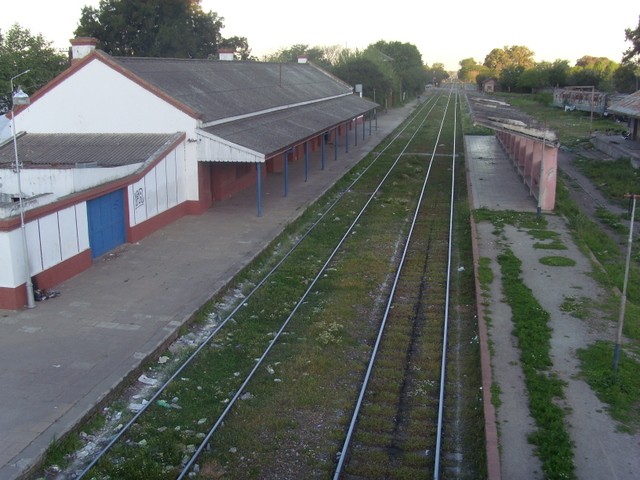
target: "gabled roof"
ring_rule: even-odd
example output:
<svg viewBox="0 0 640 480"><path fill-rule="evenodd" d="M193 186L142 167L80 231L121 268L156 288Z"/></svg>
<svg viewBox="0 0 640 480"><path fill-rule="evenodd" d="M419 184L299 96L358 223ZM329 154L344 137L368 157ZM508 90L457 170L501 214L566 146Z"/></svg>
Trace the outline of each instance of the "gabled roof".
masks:
<svg viewBox="0 0 640 480"><path fill-rule="evenodd" d="M275 63L184 59L123 57L111 57L111 60L172 98L198 112L204 123L245 115L286 106L330 98L351 93L353 88L335 77L309 63Z"/></svg>
<svg viewBox="0 0 640 480"><path fill-rule="evenodd" d="M610 112L617 114L636 118L640 118L640 90L627 96L623 99L612 103L607 110Z"/></svg>
<svg viewBox="0 0 640 480"><path fill-rule="evenodd" d="M160 156L181 137L183 133L173 134L27 134L19 135L16 141L19 154L19 159L24 168L70 168L89 165L99 167L112 167L142 163ZM15 155L12 139L0 144L0 168L11 168L15 161Z"/></svg>
<svg viewBox="0 0 640 480"><path fill-rule="evenodd" d="M205 128L203 130L208 133L263 154L267 157L285 150L294 144L337 126L345 121L363 114L375 108L377 104L361 98L355 94L348 96L278 111Z"/></svg>

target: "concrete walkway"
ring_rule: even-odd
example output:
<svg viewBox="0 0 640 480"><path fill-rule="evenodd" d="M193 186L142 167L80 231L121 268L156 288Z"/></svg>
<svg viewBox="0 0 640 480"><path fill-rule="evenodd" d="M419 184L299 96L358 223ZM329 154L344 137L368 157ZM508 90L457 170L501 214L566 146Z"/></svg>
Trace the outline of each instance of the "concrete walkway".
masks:
<svg viewBox="0 0 640 480"><path fill-rule="evenodd" d="M503 298L501 273L497 258L508 246L522 263L521 276L523 281L549 316L548 324L552 331L550 354L553 364L552 370L564 383L565 399L558 401L567 409L566 426L572 441L576 477L580 479L607 479L630 480L638 478L640 470L640 434L621 433L607 412L607 408L578 374L580 367L576 352L600 340L613 340L616 325L600 315L594 307L583 320L562 309L566 298L597 303L607 294L594 279L590 262L578 249L563 218L555 215L545 215L549 230L557 232L567 249L560 252L533 247L539 240L532 237L525 230L506 225L503 235L495 235L493 225L485 222L472 226L475 260L481 257L489 259L493 277L488 298L478 296L481 346L487 354L491 343L490 365L482 359L484 392L494 384L499 387L501 404L494 410L489 394L484 396L486 417L495 417L495 424L486 424L490 480L506 479L535 480L545 478L541 463L527 437L537 426L529 414L530 409L517 339L514 335L511 309ZM491 210L510 210L536 213L536 202L520 179L495 137L465 137L465 153L471 190L469 196L473 208L485 207ZM574 260L575 267L556 267L542 265L540 258L549 255L560 255ZM582 177L585 204L594 204L603 199L586 178ZM485 321L485 312L491 318L490 323ZM497 439L488 434L497 430Z"/></svg>
<svg viewBox="0 0 640 480"><path fill-rule="evenodd" d="M284 197L284 179L282 174L269 174L263 186L263 217L257 217L256 190L249 189L229 200L217 203L203 215L185 217L135 244L125 245L96 261L91 268L56 288L61 293L59 297L36 303L36 308L17 312L0 310L0 460L0 480L16 479L36 463L54 438L60 438L86 416L125 379L135 373L145 359L175 337L180 326L274 239L290 223L388 135L412 112L417 103L413 102L405 107L379 114L370 137L368 122L364 142L360 136L356 147L352 136L348 153L341 147L338 160L333 160L333 151L326 155L325 169L321 171L319 153L312 155L309 179L304 183L304 159L290 164L288 197Z"/></svg>

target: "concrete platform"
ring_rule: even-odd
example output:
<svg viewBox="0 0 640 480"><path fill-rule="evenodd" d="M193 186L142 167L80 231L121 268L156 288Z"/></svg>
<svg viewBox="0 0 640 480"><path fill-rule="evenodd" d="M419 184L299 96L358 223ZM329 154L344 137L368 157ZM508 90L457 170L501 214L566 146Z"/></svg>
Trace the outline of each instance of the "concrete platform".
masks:
<svg viewBox="0 0 640 480"><path fill-rule="evenodd" d="M465 136L465 155L470 178L472 205L473 209L484 208L495 210L536 211L537 205L536 198L529 194L529 189L518 175L516 170L497 138L493 136Z"/></svg>

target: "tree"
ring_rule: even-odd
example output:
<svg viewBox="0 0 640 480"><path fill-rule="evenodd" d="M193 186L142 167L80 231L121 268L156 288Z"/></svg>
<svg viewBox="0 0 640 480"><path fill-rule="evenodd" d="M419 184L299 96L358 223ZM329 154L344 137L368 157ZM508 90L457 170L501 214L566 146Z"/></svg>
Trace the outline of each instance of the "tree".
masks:
<svg viewBox="0 0 640 480"><path fill-rule="evenodd" d="M391 89L392 85L392 81L386 77L373 60L361 54L355 54L334 66L331 71L331 73L350 85L363 84L363 96L380 103L382 100Z"/></svg>
<svg viewBox="0 0 640 480"><path fill-rule="evenodd" d="M638 67L630 62L622 64L614 73L612 79L615 90L622 93L632 93L640 89L640 76L638 73Z"/></svg>
<svg viewBox="0 0 640 480"><path fill-rule="evenodd" d="M551 66L548 73L549 77L549 86L555 87L556 86L566 86L569 73L570 69L569 61L565 60L557 59Z"/></svg>
<svg viewBox="0 0 640 480"><path fill-rule="evenodd" d="M471 83L475 83L480 73L487 73L488 69L483 65L481 65L472 58L466 58L457 63L460 65L460 70L458 70L458 77L461 81Z"/></svg>
<svg viewBox="0 0 640 480"><path fill-rule="evenodd" d="M613 90L613 75L618 67L617 63L605 57L582 56L576 63L575 67L572 68L569 73L568 84L576 86L593 86L600 90L607 91Z"/></svg>
<svg viewBox="0 0 640 480"><path fill-rule="evenodd" d="M449 78L449 73L445 69L444 64L440 63L435 63L430 66L426 63L423 67L427 74L427 82L432 84L437 85L441 84L443 80Z"/></svg>
<svg viewBox="0 0 640 480"><path fill-rule="evenodd" d="M403 92L414 95L424 91L424 87L427 82L428 75L424 69L420 53L415 45L408 43L403 43L398 41L388 42L380 40L371 46L392 59L391 65L396 75L401 79Z"/></svg>
<svg viewBox="0 0 640 480"><path fill-rule="evenodd" d="M549 62L540 62L533 67L522 72L518 79L517 84L518 88L523 89L529 89L532 93L537 89L549 86L550 81L549 79L552 66Z"/></svg>
<svg viewBox="0 0 640 480"><path fill-rule="evenodd" d="M20 77L17 81L27 93L31 94L43 86L65 69L69 63L68 54L61 54L52 47L52 43L45 40L40 34L33 36L28 29L23 29L16 23L8 31L5 36L0 33L0 113L4 114L11 109L12 92L10 86L10 79L27 70L31 70L26 74ZM13 83L16 89L17 84Z"/></svg>
<svg viewBox="0 0 640 480"><path fill-rule="evenodd" d="M632 92L638 89L640 77L640 17L639 15L638 25L634 31L631 28L625 29L625 39L631 42L632 46L623 53L622 63L623 70L614 80L616 87L621 91Z"/></svg>
<svg viewBox="0 0 640 480"><path fill-rule="evenodd" d="M622 63L629 63L627 62L635 63L636 65L640 64L640 17L639 15L638 25L635 30L630 29L632 28L625 29L625 40L632 42L632 46L623 53Z"/></svg>
<svg viewBox="0 0 640 480"><path fill-rule="evenodd" d="M494 71L498 77L503 69L509 67L521 67L525 69L533 67L535 63L533 59L534 53L526 47L522 46L505 46L503 49L495 48L485 57L484 66Z"/></svg>
<svg viewBox="0 0 640 480"><path fill-rule="evenodd" d="M251 57L251 50L249 47L247 38L243 37L233 36L234 37L225 38L221 39L220 43L218 46L219 49L223 48L228 49L233 49L235 57L236 57L240 60L255 60L255 57Z"/></svg>
<svg viewBox="0 0 640 480"><path fill-rule="evenodd" d="M518 65L508 65L501 70L499 80L502 88L507 91L510 92L517 87L521 76L525 70L524 66Z"/></svg>
<svg viewBox="0 0 640 480"><path fill-rule="evenodd" d="M221 31L224 19L213 12L204 13L200 5L200 0L101 0L98 8L83 7L78 27L74 33L78 36L88 36L98 39L98 48L114 56L133 56L191 58L207 58L217 53L218 47L222 42Z"/></svg>

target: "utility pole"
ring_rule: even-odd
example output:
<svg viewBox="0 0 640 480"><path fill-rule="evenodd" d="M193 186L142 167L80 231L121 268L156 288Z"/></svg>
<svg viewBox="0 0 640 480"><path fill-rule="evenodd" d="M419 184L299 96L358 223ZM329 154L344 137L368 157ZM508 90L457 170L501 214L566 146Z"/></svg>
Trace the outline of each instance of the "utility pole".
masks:
<svg viewBox="0 0 640 480"><path fill-rule="evenodd" d="M617 372L622 340L622 336L625 312L628 280L631 255L633 238L633 234L636 200L640 195L632 194L628 195L625 195L625 198L631 198L632 200L631 219L629 231L627 254L621 301L616 340L614 351L614 361L613 366L614 376Z"/></svg>

